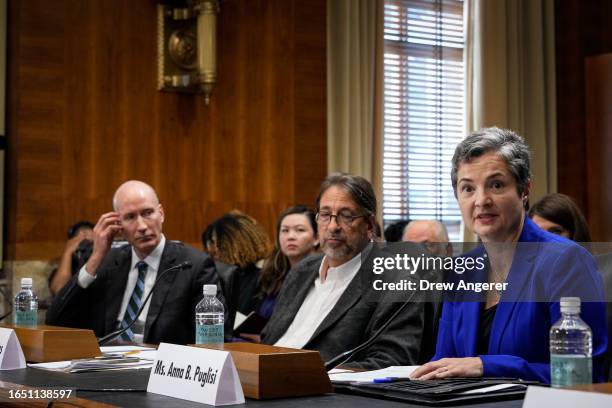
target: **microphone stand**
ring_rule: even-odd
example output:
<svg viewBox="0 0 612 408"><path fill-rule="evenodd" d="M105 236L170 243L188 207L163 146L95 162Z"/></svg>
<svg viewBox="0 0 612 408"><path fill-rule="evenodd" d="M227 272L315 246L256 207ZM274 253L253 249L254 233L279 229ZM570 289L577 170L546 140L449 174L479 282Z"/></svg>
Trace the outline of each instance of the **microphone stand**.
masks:
<svg viewBox="0 0 612 408"><path fill-rule="evenodd" d="M192 265L190 262L186 261L174 266L167 269L160 273L151 289L145 299L142 303L133 320L126 327L112 332L98 339L99 346L102 346L119 336L125 332L133 326L142 312L146 304L150 298L156 286L163 276L170 271L179 270L189 267Z"/></svg>
<svg viewBox="0 0 612 408"><path fill-rule="evenodd" d="M325 370L328 371L348 361L357 353L369 347L384 331L390 324L411 302L416 292L414 290L408 298L391 316L371 337L361 344L352 349L348 350L325 362Z"/></svg>
<svg viewBox="0 0 612 408"><path fill-rule="evenodd" d="M336 356L324 363L326 371L328 371L348 361L357 353L369 347L384 331L399 314L403 312L412 301L417 291L412 291L407 299L391 316L371 337L361 344ZM429 271L420 279L429 278L433 271Z"/></svg>

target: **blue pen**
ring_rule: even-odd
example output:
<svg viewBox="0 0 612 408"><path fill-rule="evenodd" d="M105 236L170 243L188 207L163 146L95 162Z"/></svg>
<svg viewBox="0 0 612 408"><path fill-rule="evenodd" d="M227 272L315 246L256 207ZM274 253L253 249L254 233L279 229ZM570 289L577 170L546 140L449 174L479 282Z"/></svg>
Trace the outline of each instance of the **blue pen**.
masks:
<svg viewBox="0 0 612 408"><path fill-rule="evenodd" d="M389 383L394 381L398 378L396 377L385 377L381 378L375 378L373 381L373 383Z"/></svg>
<svg viewBox="0 0 612 408"><path fill-rule="evenodd" d="M382 378L377 378L373 379L373 383L390 383L400 381L406 381L411 379L407 377L384 377Z"/></svg>

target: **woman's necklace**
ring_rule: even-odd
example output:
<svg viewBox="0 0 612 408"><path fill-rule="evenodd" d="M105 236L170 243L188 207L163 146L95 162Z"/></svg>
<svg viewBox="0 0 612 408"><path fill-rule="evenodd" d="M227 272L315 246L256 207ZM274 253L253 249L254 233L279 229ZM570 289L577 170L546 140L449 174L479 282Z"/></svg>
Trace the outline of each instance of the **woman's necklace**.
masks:
<svg viewBox="0 0 612 408"><path fill-rule="evenodd" d="M506 282L511 265L512 257L503 256L501 257L497 257L493 262L488 256L488 254L485 254L489 262L489 268L488 279L489 283L498 283L502 284ZM493 300L498 301L501 297L504 291L497 288L502 285L494 285L495 289L488 291L487 299L491 294Z"/></svg>

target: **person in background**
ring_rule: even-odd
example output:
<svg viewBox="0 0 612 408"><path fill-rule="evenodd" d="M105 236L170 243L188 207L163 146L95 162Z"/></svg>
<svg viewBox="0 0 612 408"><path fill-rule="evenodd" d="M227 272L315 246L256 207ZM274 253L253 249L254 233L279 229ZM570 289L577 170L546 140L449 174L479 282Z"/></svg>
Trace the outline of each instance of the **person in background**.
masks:
<svg viewBox="0 0 612 408"><path fill-rule="evenodd" d="M436 220L415 220L408 223L404 228L402 239L403 242L412 242L420 244L424 247L429 255L436 257L451 257L453 254L453 247L449 240L447 229L444 224ZM431 302L424 302L425 315L433 317L425 320L425 324L424 333L434 333L434 340L438 329L438 323L441 311L442 301L442 297L439 293L431 297ZM428 358L432 357L435 352L435 344L430 342L424 344L422 348L422 354ZM430 281L443 282L445 274L438 270L436 277L427 279Z"/></svg>
<svg viewBox="0 0 612 408"><path fill-rule="evenodd" d="M507 283L507 291L490 290L466 301L444 301L435 353L433 360L413 372L410 377L424 380L457 377L509 377L550 383L549 329L560 317L559 297L564 296L579 296L582 300L581 317L592 329L593 381L598 382L603 379L603 359L607 346L606 319L602 281L593 258L586 250L572 241L542 230L525 215L531 186L530 153L522 138L512 131L493 127L485 128L471 134L458 144L452 160L451 182L466 228L478 235L483 244L464 256L485 259L483 268L466 270L463 276L494 284Z"/></svg>
<svg viewBox="0 0 612 408"><path fill-rule="evenodd" d="M276 227L276 243L272 254L268 257L260 274L261 300L256 311L264 318L269 319L274 309L276 297L289 270L308 256L315 253L319 245L317 231L317 225L314 212L304 205L297 205L285 209L279 216Z"/></svg>
<svg viewBox="0 0 612 408"><path fill-rule="evenodd" d="M247 315L255 309L260 291L259 281L261 269L265 259L271 251L271 245L265 230L251 217L238 211L232 211L215 220L207 226L202 235L202 242L209 255L217 261L230 266L229 268L219 269L219 273L229 308L228 317L233 326L236 312Z"/></svg>
<svg viewBox="0 0 612 408"><path fill-rule="evenodd" d="M91 253L93 242L93 232L94 224L88 221L79 221L68 228L68 238L58 267L49 275L49 288L52 295L55 296L88 260Z"/></svg>
<svg viewBox="0 0 612 408"><path fill-rule="evenodd" d="M387 321L392 322L366 349L354 355L354 361L349 361L347 365L367 369L376 369L393 365L408 365L417 363L420 356L424 322L423 307L419 302L409 303L407 308L392 321L392 316L403 303L382 300L374 301L368 296L369 290L364 284L365 268L362 269L362 257L368 257L375 246L369 244L374 225L377 203L371 183L361 177L343 173L329 175L322 183L316 201L319 240L324 253L308 257L291 269L286 278L277 299L276 307L261 336L263 343L282 347L301 348L319 351L323 360L327 361L371 339L378 328Z"/></svg>
<svg viewBox="0 0 612 408"><path fill-rule="evenodd" d="M563 236L577 242L591 242L591 238L587 222L579 207L576 204L569 196L558 193L553 193L545 196L530 208L529 213L529 217L541 228L546 231Z"/></svg>
<svg viewBox="0 0 612 408"><path fill-rule="evenodd" d="M452 246L449 240L447 229L443 223L435 220L415 220L407 224L404 229L402 240L422 244L428 251L431 255L438 256L452 256Z"/></svg>
<svg viewBox="0 0 612 408"><path fill-rule="evenodd" d="M213 261L205 254L179 242L167 240L162 231L165 215L163 207L154 189L143 181L131 180L120 185L113 196L112 205L113 211L102 214L93 230L93 251L88 261L57 295L46 315L46 323L50 325L92 329L97 337L102 337L120 328L127 328L135 320L135 324L121 335L122 340L129 342L189 344L195 341L195 307L203 296L203 284L219 284ZM115 236L123 235L129 244L118 248L112 248ZM142 314L136 319L136 314L142 306ZM143 302L151 292L150 302ZM223 295L218 296L223 303Z"/></svg>
<svg viewBox="0 0 612 408"><path fill-rule="evenodd" d="M411 220L401 220L393 223L387 226L387 227L384 231L384 237L386 242L401 242L403 233L405 227Z"/></svg>
<svg viewBox="0 0 612 408"><path fill-rule="evenodd" d="M560 193L553 193L545 196L529 209L529 217L542 229L552 233L566 237L582 244L592 242L588 225L584 216L577 204L568 196ZM612 299L612 249L609 244L600 244L596 243L589 247L593 253L597 253L596 258L599 270L603 278L606 295L606 299ZM608 379L612 381L612 352L608 352L605 358L604 369ZM609 321L608 328L608 340L612 339L612 319L612 302L607 302L607 313Z"/></svg>

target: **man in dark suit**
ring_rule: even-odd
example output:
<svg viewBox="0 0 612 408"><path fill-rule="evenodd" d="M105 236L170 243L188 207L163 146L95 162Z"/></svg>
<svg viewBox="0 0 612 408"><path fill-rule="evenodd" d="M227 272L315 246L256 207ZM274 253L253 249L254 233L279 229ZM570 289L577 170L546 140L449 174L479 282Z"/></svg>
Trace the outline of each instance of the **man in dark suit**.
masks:
<svg viewBox="0 0 612 408"><path fill-rule="evenodd" d="M368 239L374 227L376 208L376 198L370 183L361 177L344 174L333 174L322 183L316 204L319 235L324 255L315 255L304 260L290 271L279 294L274 312L262 333L263 343L287 347L319 350L324 361L328 361L340 353L350 350L372 337L376 331L403 303L382 300L375 300L366 295L369 290L366 277L360 275L362 256L369 252ZM393 320L372 345L356 355L348 365L370 369L375 369L392 365L412 365L425 359L420 354L424 323L422 303L412 303Z"/></svg>
<svg viewBox="0 0 612 408"><path fill-rule="evenodd" d="M168 269L178 265L184 266L167 272L154 289L150 302L146 304L135 325L122 336L123 340L150 343L168 342L182 344L193 343L195 338L194 308L202 297L203 284L218 284L218 279L213 261L206 255L182 244L166 240L162 232L164 211L153 188L141 181L127 181L118 188L113 198L113 212L103 214L94 228L93 251L88 261L57 296L47 313L46 324L93 329L97 336L103 336L121 327L126 327L134 318L136 312L152 289L157 278ZM129 245L111 250L113 238L122 232Z"/></svg>

